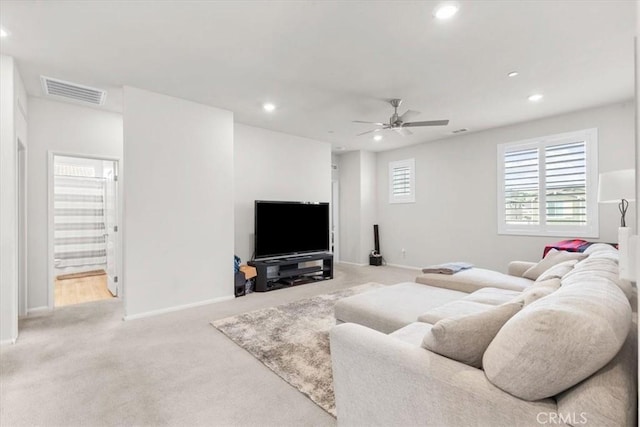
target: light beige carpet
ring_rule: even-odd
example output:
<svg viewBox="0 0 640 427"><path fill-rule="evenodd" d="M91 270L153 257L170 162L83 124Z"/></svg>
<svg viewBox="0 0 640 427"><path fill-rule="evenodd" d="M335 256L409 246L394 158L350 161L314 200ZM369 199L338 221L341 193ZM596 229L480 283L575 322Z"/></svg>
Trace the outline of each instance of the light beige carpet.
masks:
<svg viewBox="0 0 640 427"><path fill-rule="evenodd" d="M211 324L252 355L283 379L297 389L330 414L336 416L329 346L329 331L335 325L334 308L336 301L342 298L384 286L377 283L371 282L362 285L274 307L258 310L211 322Z"/></svg>

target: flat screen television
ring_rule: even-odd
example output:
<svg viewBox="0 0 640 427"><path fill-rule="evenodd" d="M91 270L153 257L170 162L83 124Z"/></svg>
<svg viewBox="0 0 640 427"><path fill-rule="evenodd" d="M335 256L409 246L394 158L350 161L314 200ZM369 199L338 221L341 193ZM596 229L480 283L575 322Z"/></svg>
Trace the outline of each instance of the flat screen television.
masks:
<svg viewBox="0 0 640 427"><path fill-rule="evenodd" d="M305 202L255 201L255 259L282 257L291 255L329 251L329 203L323 202L315 203Z"/></svg>

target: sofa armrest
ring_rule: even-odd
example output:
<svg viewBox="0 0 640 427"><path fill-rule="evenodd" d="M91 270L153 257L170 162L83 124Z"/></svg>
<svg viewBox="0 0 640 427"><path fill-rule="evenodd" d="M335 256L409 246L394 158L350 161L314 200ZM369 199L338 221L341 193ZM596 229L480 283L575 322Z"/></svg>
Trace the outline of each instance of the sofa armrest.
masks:
<svg viewBox="0 0 640 427"><path fill-rule="evenodd" d="M460 363L360 325L347 323L333 327L330 339L338 424L342 426L362 425L375 426L407 425L446 426L464 425L473 426L495 425L524 426L539 426L537 419L539 413L544 421L545 414L557 412L555 401L547 399L534 402L524 401L508 394L492 385L486 378L483 371Z"/></svg>
<svg viewBox="0 0 640 427"><path fill-rule="evenodd" d="M535 262L521 261L513 261L509 263L508 270L508 274L514 276L519 277L523 277L524 272L536 264Z"/></svg>

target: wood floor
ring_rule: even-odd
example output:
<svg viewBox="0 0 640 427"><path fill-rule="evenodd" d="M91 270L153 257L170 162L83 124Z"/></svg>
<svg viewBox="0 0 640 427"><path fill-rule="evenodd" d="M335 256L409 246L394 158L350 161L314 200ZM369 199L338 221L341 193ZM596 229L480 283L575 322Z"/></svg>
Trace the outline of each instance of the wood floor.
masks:
<svg viewBox="0 0 640 427"><path fill-rule="evenodd" d="M56 279L55 283L54 302L55 307L59 307L113 298L113 296L107 288L107 275L105 273L97 275L95 274L90 276L69 278L60 280Z"/></svg>

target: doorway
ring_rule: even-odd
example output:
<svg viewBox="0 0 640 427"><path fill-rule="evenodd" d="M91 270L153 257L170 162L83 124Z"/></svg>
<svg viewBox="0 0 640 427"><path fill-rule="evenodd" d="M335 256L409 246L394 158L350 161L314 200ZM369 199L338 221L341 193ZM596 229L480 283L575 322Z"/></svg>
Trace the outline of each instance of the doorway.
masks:
<svg viewBox="0 0 640 427"><path fill-rule="evenodd" d="M118 196L118 160L53 154L51 160L50 189L50 305L57 307L110 299L120 296L118 272L119 267Z"/></svg>
<svg viewBox="0 0 640 427"><path fill-rule="evenodd" d="M340 258L339 251L339 180L332 180L332 192L331 196L332 200L331 219L332 223L331 232L331 244L335 262L339 262Z"/></svg>

